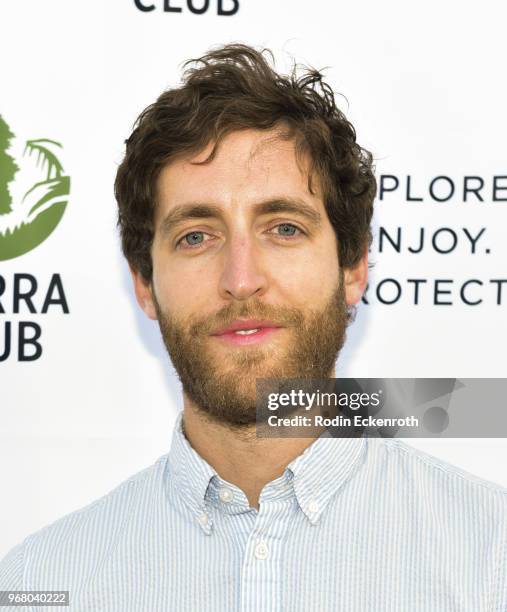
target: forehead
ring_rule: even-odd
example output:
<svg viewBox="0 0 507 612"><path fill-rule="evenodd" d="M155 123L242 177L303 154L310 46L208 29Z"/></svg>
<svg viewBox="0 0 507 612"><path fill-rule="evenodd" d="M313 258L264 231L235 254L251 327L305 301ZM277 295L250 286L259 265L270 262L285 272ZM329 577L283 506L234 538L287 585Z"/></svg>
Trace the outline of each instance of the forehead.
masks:
<svg viewBox="0 0 507 612"><path fill-rule="evenodd" d="M209 156L213 148L213 142L197 154L172 161L163 168L157 181L157 215L167 212L173 207L189 202L210 203L223 206L248 205L267 198L286 197L295 197L302 198L318 207L320 200L318 181L314 180L312 184L313 194L308 189L309 160L304 154L297 156L294 141L282 138L279 130L262 131L254 130L243 130L233 132L224 137L218 146L214 157L210 162L203 163Z"/></svg>

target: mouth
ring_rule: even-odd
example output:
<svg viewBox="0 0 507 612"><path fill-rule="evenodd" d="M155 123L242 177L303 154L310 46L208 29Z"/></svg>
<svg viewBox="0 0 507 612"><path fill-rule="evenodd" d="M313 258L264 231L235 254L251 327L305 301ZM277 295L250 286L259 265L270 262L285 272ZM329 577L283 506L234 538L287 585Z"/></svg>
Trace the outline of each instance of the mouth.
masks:
<svg viewBox="0 0 507 612"><path fill-rule="evenodd" d="M215 338L227 344L235 346L241 346L257 344L265 341L284 328L270 321L248 320L239 320L234 322L230 325L211 334Z"/></svg>

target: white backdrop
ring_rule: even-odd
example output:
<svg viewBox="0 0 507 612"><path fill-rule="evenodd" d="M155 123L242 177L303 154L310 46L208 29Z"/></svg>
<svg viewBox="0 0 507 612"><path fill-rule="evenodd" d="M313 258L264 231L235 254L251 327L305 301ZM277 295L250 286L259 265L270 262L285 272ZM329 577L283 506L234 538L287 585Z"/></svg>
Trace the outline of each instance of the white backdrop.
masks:
<svg viewBox="0 0 507 612"><path fill-rule="evenodd" d="M217 0L203 16L190 13L184 0L173 0L170 5L184 7L181 13L163 12L163 0L154 0L155 10L144 13L129 0L75 2L27 0L0 4L0 113L15 135L10 151L20 165L28 163L21 155L26 139L51 138L63 144L60 160L71 179L70 201L59 225L46 241L30 252L0 264L6 287L0 300L6 312L0 315L0 355L5 345L5 321L13 324L12 354L0 364L0 557L29 533L90 502L168 451L175 416L181 405L179 384L164 351L156 324L145 319L136 304L115 228L114 176L135 117L166 88L178 84L181 63L222 42L239 41L272 48L282 70L290 66L290 58L327 70L328 81L349 100L339 99L339 105L356 127L359 143L374 152L378 175L395 175L401 186L376 202L369 305L362 304L339 361L338 375L360 377L505 377L507 286L499 305L492 279L507 279L507 240L507 196L506 129L507 85L505 79L505 4L500 2L405 3L400 0L346 2L287 0L241 0L235 16L217 16ZM507 486L507 444L504 438L481 440L412 440L408 442L482 477ZM41 325L43 353L37 361L19 362L17 355L17 322L32 321ZM22 273L35 276L40 290L33 298L38 313L12 313L13 276ZM423 226L427 235L445 227L457 232L457 246L445 255L426 245L420 253L410 253ZM40 311L49 280L55 272L61 276L70 314L55 306L43 315ZM453 179L457 191L448 202L435 202L428 193L431 180L441 175ZM374 291L385 278L397 279L403 291L399 300L391 305L380 302ZM399 254L386 242L382 253L378 248L380 226L394 235L401 226L403 248ZM482 202L472 195L464 202L462 190L465 175L483 178ZM468 285L468 299L484 299L478 306L466 305L460 298L460 286L471 278L485 283ZM451 292L436 297L452 305L434 305L434 280L453 280L439 288ZM436 246L444 251L453 243L451 231L437 233ZM417 305L406 279L425 279ZM411 176L411 196L423 197L423 202L406 201L406 176ZM485 227L473 253L463 228L475 236ZM435 184L436 196L442 198L449 183L444 178ZM395 284L382 284L381 299L390 300ZM21 170L10 190L13 197L20 191ZM493 200L493 176L497 178L497 201Z"/></svg>

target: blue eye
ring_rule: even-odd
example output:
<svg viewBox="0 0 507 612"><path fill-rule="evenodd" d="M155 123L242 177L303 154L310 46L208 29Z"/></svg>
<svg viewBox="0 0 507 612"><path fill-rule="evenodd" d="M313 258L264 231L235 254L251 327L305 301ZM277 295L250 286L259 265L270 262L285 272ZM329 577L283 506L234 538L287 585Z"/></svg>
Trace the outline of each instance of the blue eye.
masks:
<svg viewBox="0 0 507 612"><path fill-rule="evenodd" d="M184 240L191 246L202 243L203 239L203 232L201 232L195 231L197 232L192 232L184 236Z"/></svg>
<svg viewBox="0 0 507 612"><path fill-rule="evenodd" d="M199 251L207 246L215 240L215 237L204 231L198 230L191 231L180 238L177 242L175 248L177 249L190 251L192 250Z"/></svg>
<svg viewBox="0 0 507 612"><path fill-rule="evenodd" d="M301 231L297 227L291 224L287 223L283 223L276 226L278 228L279 232L278 232L280 236L294 236L296 231Z"/></svg>

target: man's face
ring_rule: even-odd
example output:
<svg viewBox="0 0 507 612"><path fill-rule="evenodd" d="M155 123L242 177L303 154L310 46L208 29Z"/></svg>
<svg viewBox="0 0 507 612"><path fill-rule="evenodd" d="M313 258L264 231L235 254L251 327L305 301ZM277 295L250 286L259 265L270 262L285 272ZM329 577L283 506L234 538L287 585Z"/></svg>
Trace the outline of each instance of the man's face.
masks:
<svg viewBox="0 0 507 612"><path fill-rule="evenodd" d="M182 383L184 392L195 407L221 423L237 427L254 424L256 419L256 378L325 378L332 375L336 358L344 340L348 316L347 305L358 300L356 276L348 282L338 263L336 236L328 218L320 191L310 194L306 169L298 165L293 142L277 138L277 132L245 130L231 133L223 139L212 161L201 165L195 164L208 158L211 147L192 157L169 163L161 172L158 182L154 240L152 245L153 279L149 287L135 275L137 297L150 317L158 319L165 344Z"/></svg>

